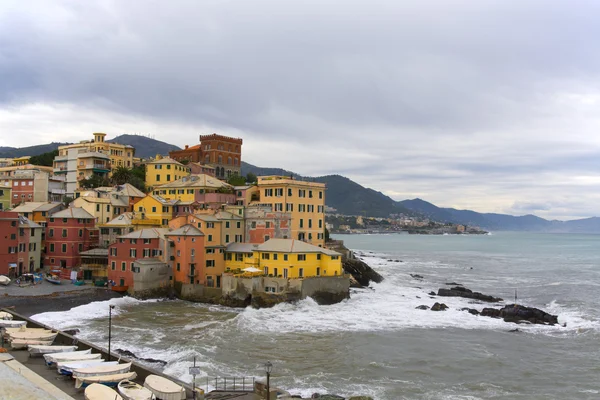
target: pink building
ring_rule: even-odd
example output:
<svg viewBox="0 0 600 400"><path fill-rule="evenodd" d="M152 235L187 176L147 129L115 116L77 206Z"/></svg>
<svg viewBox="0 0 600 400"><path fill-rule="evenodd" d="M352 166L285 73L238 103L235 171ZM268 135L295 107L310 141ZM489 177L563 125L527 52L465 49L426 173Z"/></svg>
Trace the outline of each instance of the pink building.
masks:
<svg viewBox="0 0 600 400"><path fill-rule="evenodd" d="M80 253L89 250L98 246L98 230L95 226L95 218L82 208L68 208L52 215L48 220L46 228L46 252L44 258L44 265L56 270L60 268L62 279L69 279L72 270L78 271L81 263Z"/></svg>

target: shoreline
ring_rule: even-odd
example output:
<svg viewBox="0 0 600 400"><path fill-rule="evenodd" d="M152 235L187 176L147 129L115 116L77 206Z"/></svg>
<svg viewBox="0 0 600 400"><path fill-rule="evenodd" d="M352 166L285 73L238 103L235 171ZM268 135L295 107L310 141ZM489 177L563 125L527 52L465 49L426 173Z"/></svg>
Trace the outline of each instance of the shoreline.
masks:
<svg viewBox="0 0 600 400"><path fill-rule="evenodd" d="M103 301L115 298L122 297L122 295L104 288L89 287L78 290L67 291L36 295L26 295L22 296L6 294L0 297L0 308L8 308L24 316L29 317L36 314L47 312L67 311L75 307L88 304L97 301Z"/></svg>

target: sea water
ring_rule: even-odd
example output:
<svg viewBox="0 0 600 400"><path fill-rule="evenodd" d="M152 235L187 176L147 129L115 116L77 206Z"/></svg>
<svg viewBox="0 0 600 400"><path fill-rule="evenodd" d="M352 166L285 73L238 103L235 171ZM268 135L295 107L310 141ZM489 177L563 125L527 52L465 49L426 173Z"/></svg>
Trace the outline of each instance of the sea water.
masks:
<svg viewBox="0 0 600 400"><path fill-rule="evenodd" d="M35 315L34 319L58 328L80 328L80 337L106 347L108 332L108 304L114 304L111 347L131 350L141 357L165 360L164 372L186 381L192 381L188 369L195 355L203 372L197 383L211 389L211 377L264 377L263 364L268 360L274 363L271 384L308 397L315 392L348 396L361 394L384 400L407 399L597 399L600 395L599 363L600 323L600 235L497 233L492 235L436 236L398 235L337 235L386 279L368 289L353 290L349 300L330 306L320 306L310 299L293 304L282 304L270 309L236 309L177 301L143 301L127 298L92 303L63 312L51 312ZM518 325L491 318L472 315L459 309L466 307L479 309L489 306L469 299L429 296L430 292L455 281L473 290L505 299L498 307L513 303L516 289L519 304L536 307L559 316L560 326ZM450 308L440 312L415 309L420 305L431 305L438 300ZM424 279L414 279L411 274L421 275Z"/></svg>

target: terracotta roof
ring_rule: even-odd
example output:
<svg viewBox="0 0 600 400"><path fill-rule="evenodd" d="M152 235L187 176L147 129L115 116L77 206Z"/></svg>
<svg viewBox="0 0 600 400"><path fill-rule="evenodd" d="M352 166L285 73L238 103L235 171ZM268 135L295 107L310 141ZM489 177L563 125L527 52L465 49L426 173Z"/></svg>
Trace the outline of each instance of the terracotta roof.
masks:
<svg viewBox="0 0 600 400"><path fill-rule="evenodd" d="M305 242L293 239L271 239L266 242L258 246L257 250L265 252L301 253L320 253L332 256L341 256L341 254L334 251L309 244Z"/></svg>
<svg viewBox="0 0 600 400"><path fill-rule="evenodd" d="M219 188L232 188L232 186L216 178L209 175L203 174L195 174L188 176L166 184L158 186L154 189L175 188L187 188L192 187L207 188L205 187L218 189Z"/></svg>
<svg viewBox="0 0 600 400"><path fill-rule="evenodd" d="M68 218L89 219L95 219L95 217L87 212L83 208L75 207L71 207L53 214L52 217L55 218Z"/></svg>
<svg viewBox="0 0 600 400"><path fill-rule="evenodd" d="M166 228L144 228L146 229L137 230L132 232L125 235L119 236L119 238L128 239L143 239L162 238L170 231Z"/></svg>
<svg viewBox="0 0 600 400"><path fill-rule="evenodd" d="M204 234L199 230L192 225L188 224L181 227L166 234L165 236L204 236Z"/></svg>

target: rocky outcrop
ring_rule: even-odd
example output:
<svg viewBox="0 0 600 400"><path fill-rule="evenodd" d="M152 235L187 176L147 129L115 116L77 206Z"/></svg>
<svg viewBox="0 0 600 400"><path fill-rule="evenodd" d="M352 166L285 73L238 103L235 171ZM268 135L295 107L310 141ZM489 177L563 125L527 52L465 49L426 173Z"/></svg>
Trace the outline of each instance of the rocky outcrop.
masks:
<svg viewBox="0 0 600 400"><path fill-rule="evenodd" d="M416 307L415 308L415 309L426 310L428 310L430 307L426 305L421 305Z"/></svg>
<svg viewBox="0 0 600 400"><path fill-rule="evenodd" d="M416 279L421 280L425 278L421 275L417 274L410 274L410 276L414 279Z"/></svg>
<svg viewBox="0 0 600 400"><path fill-rule="evenodd" d="M437 302L431 307L431 311L445 311L447 308L448 310L448 306L443 303L439 303Z"/></svg>
<svg viewBox="0 0 600 400"><path fill-rule="evenodd" d="M473 315L479 315L480 313L477 309L469 308L462 308L461 311L466 311Z"/></svg>
<svg viewBox="0 0 600 400"><path fill-rule="evenodd" d="M461 297L474 299L487 302L499 302L503 300L503 299L490 296L477 292L474 292L466 288L457 286L450 289L439 288L437 295L439 296L454 297Z"/></svg>
<svg viewBox="0 0 600 400"><path fill-rule="evenodd" d="M552 315L536 308L513 304L515 305L508 305L500 309L489 308L485 308L482 310L480 315L494 318L502 318L505 322L538 324L549 325L553 325L558 324L558 316Z"/></svg>
<svg viewBox="0 0 600 400"><path fill-rule="evenodd" d="M382 282L384 278L370 267L369 265L358 259L347 259L342 262L343 268L346 273L351 274L356 281L360 286L357 287L368 287L371 281L378 283Z"/></svg>
<svg viewBox="0 0 600 400"><path fill-rule="evenodd" d="M118 349L115 350L116 353L128 358L137 360L142 361L148 363L159 364L163 366L167 364L167 362L162 360L150 358L144 358L136 356L134 353L128 350Z"/></svg>

